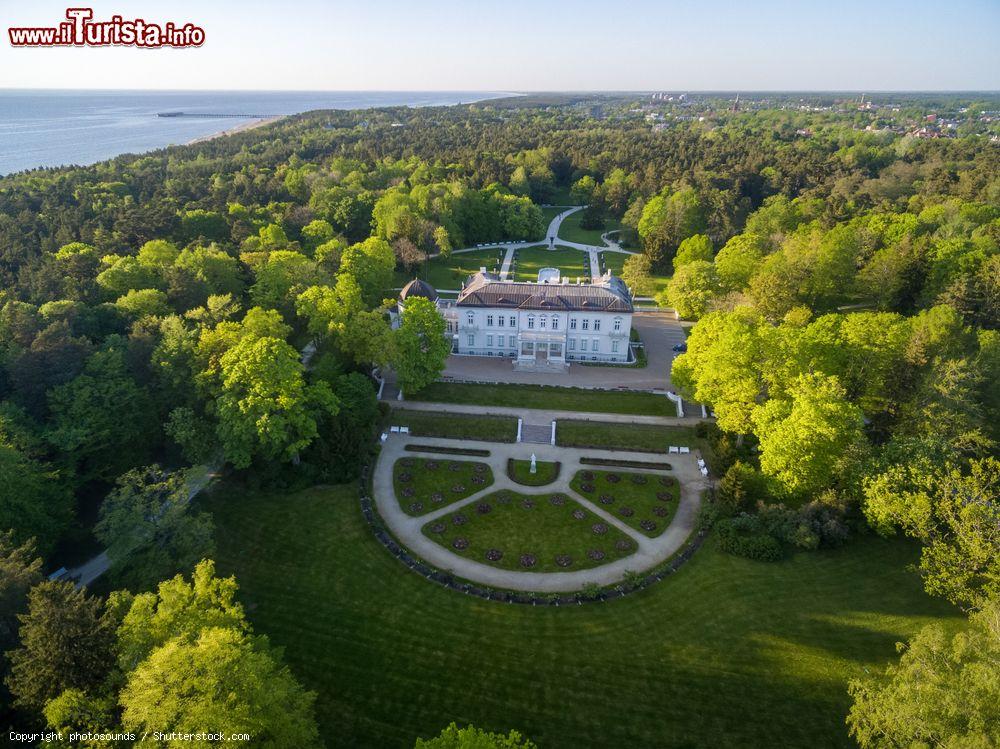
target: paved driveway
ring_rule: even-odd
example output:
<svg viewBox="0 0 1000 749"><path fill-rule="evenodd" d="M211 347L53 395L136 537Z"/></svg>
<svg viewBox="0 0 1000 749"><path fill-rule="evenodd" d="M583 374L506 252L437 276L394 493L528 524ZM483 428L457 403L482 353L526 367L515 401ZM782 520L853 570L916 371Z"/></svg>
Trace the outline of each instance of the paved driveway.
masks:
<svg viewBox="0 0 1000 749"><path fill-rule="evenodd" d="M670 369L675 354L671 351L673 345L685 341L684 330L671 314L659 312L633 314L633 325L637 330L645 346L649 364L644 368L588 366L573 362L566 373L514 371L512 360L487 357L450 356L442 378L476 382L503 383L542 384L591 388L617 388L642 391L671 390Z"/></svg>

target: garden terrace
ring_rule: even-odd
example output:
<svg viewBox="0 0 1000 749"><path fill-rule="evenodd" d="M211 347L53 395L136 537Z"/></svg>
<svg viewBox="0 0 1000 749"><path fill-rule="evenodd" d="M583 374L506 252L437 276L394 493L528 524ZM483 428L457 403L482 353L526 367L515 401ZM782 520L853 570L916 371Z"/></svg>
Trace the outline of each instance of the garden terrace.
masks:
<svg viewBox="0 0 1000 749"><path fill-rule="evenodd" d="M697 437L695 430L691 427L642 424L619 424L579 420L560 420L557 425L556 437L558 445L599 449L612 449L645 452L667 453L669 445L684 445L705 450L704 440ZM673 404L667 401L672 409Z"/></svg>
<svg viewBox="0 0 1000 749"><path fill-rule="evenodd" d="M676 416L676 405L664 396L646 392L601 390L543 385L434 382L412 396L411 400L466 405L491 406L637 415ZM624 434L638 427L631 425L608 425L601 423L595 427L615 426ZM593 447L617 447L612 444L585 444L580 446ZM667 451L664 442L657 451ZM572 422L560 421L557 436L563 424ZM620 449L633 449L621 445Z"/></svg>
<svg viewBox="0 0 1000 749"><path fill-rule="evenodd" d="M653 474L582 470L575 475L571 483L572 489L587 499L595 503L634 529L650 537L655 537L663 533L669 525L678 507L680 494L678 480L673 477Z"/></svg>
<svg viewBox="0 0 1000 749"><path fill-rule="evenodd" d="M408 457L397 460L393 467L393 486L396 498L400 506L409 516L420 516L465 498L492 485L494 480L492 470L487 464L479 462L415 457Z"/></svg>
<svg viewBox="0 0 1000 749"><path fill-rule="evenodd" d="M564 494L560 493L527 495L505 490L490 495L427 523L422 530L426 536L458 555L502 569L533 572L557 572L591 568L628 556L637 549L636 542Z"/></svg>
<svg viewBox="0 0 1000 749"><path fill-rule="evenodd" d="M471 415L400 409L393 409L390 418L391 424L409 427L409 433L415 436L466 439L512 443L516 441L517 433L517 421L516 417L480 415Z"/></svg>

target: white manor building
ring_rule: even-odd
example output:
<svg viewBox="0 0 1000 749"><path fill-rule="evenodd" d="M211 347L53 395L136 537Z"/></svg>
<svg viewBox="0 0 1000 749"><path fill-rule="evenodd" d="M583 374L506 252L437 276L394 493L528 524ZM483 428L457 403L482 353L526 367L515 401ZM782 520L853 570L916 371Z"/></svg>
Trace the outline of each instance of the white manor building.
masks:
<svg viewBox="0 0 1000 749"><path fill-rule="evenodd" d="M420 280L412 281L401 291L399 309L402 314L407 297L420 296L433 300L446 321L446 333L452 340L452 353L460 355L512 358L518 368L562 371L573 361L629 362L632 315L634 311L631 292L620 278L608 274L594 283L572 284L560 279L558 270L546 268L539 271L539 282L506 281L484 269L469 277L455 301L440 299L433 287Z"/></svg>

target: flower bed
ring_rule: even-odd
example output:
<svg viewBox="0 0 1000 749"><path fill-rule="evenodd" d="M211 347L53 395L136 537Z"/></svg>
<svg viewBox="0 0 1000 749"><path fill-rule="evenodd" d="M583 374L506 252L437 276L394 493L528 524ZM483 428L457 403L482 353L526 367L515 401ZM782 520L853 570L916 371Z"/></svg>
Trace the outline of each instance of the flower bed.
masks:
<svg viewBox="0 0 1000 749"><path fill-rule="evenodd" d="M587 469L579 471L571 482L571 487L583 497L602 506L602 508L636 530L650 537L656 537L666 530L679 504L679 484L674 477L649 474L628 473L620 471L599 471Z"/></svg>
<svg viewBox="0 0 1000 749"><path fill-rule="evenodd" d="M519 484L530 486L542 486L553 482L558 477L561 467L559 462L536 461L536 473L532 474L530 470L531 460L517 460L510 458L507 464L507 472L510 479Z"/></svg>
<svg viewBox="0 0 1000 749"><path fill-rule="evenodd" d="M634 541L563 494L528 496L505 490L491 494L480 501L428 523L422 528L425 536L452 552L480 563L514 571L553 572L586 569L617 560L634 553L637 547Z"/></svg>
<svg viewBox="0 0 1000 749"><path fill-rule="evenodd" d="M488 464L469 461L408 457L398 459L393 467L393 479L394 491L401 508L410 516L419 516L465 498L491 485L495 480Z"/></svg>

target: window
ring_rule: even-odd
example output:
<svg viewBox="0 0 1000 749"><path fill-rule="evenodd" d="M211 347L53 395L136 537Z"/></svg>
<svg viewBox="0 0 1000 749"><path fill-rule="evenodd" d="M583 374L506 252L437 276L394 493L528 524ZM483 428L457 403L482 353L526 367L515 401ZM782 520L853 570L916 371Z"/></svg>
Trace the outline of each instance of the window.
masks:
<svg viewBox="0 0 1000 749"><path fill-rule="evenodd" d="M486 345L488 348L492 348L493 344L493 336L491 335L487 335L486 340Z"/></svg>
<svg viewBox="0 0 1000 749"><path fill-rule="evenodd" d="M509 344L508 344L511 349L512 347L512 349L516 347L516 336L512 335L508 337Z"/></svg>
<svg viewBox="0 0 1000 749"><path fill-rule="evenodd" d="M600 330L600 326L601 320L599 319L595 319L593 328L595 332Z"/></svg>
<svg viewBox="0 0 1000 749"><path fill-rule="evenodd" d="M474 313L468 311L467 316L467 325L471 327L474 323Z"/></svg>
<svg viewBox="0 0 1000 749"><path fill-rule="evenodd" d="M559 328L559 320L558 316L553 316L552 319L552 324L551 326L552 330L558 330Z"/></svg>
<svg viewBox="0 0 1000 749"><path fill-rule="evenodd" d="M621 331L622 319L620 318L615 318L613 328L615 332L619 332Z"/></svg>
<svg viewBox="0 0 1000 749"><path fill-rule="evenodd" d="M472 333L467 336L467 344L469 348L474 347L475 343L475 337Z"/></svg>
<svg viewBox="0 0 1000 749"><path fill-rule="evenodd" d="M595 338L592 341L592 351L597 352L599 349L599 339Z"/></svg>
<svg viewBox="0 0 1000 749"><path fill-rule="evenodd" d="M618 353L619 349L619 342L617 339L612 341L612 352L614 353Z"/></svg>
<svg viewBox="0 0 1000 749"><path fill-rule="evenodd" d="M510 316L509 319L509 326L512 327L516 327L516 320L515 316Z"/></svg>
<svg viewBox="0 0 1000 749"><path fill-rule="evenodd" d="M577 322L576 318L570 318L569 327L570 325L570 330L576 330L577 328Z"/></svg>
<svg viewBox="0 0 1000 749"><path fill-rule="evenodd" d="M576 347L576 339L570 338L568 340L568 350L570 351L574 351Z"/></svg>
<svg viewBox="0 0 1000 749"><path fill-rule="evenodd" d="M528 329L534 329L535 323L535 319L533 315L529 315L528 318L528 326L527 324Z"/></svg>
<svg viewBox="0 0 1000 749"><path fill-rule="evenodd" d="M497 348L503 348L504 346L504 336L502 335L498 335L497 338Z"/></svg>
<svg viewBox="0 0 1000 749"><path fill-rule="evenodd" d="M545 315L541 315L539 319L539 325L540 329L545 329L547 325L547 318Z"/></svg>
<svg viewBox="0 0 1000 749"><path fill-rule="evenodd" d="M505 318L506 319L504 315L499 315L498 318L498 326L500 327L504 327L505 322Z"/></svg>
<svg viewBox="0 0 1000 749"><path fill-rule="evenodd" d="M487 315L487 325L488 327L492 327L494 323L494 317L491 313L490 315Z"/></svg>
<svg viewBox="0 0 1000 749"><path fill-rule="evenodd" d="M582 324L582 329L584 330L588 330L589 328L589 319L583 319Z"/></svg>

